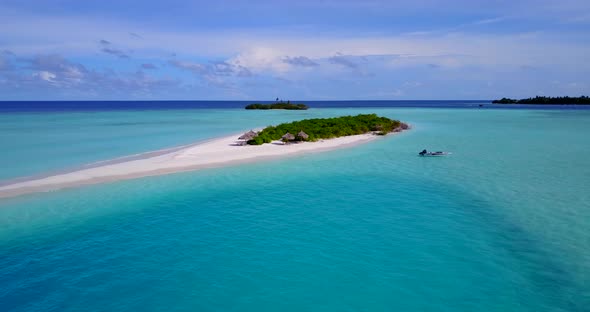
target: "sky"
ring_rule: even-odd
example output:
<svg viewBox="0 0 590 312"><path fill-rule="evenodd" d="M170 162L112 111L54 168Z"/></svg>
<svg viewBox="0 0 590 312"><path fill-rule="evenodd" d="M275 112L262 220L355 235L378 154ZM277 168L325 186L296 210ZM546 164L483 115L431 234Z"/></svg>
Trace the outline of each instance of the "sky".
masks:
<svg viewBox="0 0 590 312"><path fill-rule="evenodd" d="M470 0L355 1L349 0L248 1L128 0L0 0L0 100L273 100L277 98L296 100L413 100L492 99L504 97L523 98L537 95L554 96L590 95L590 1L584 0L490 0L486 1Z"/></svg>

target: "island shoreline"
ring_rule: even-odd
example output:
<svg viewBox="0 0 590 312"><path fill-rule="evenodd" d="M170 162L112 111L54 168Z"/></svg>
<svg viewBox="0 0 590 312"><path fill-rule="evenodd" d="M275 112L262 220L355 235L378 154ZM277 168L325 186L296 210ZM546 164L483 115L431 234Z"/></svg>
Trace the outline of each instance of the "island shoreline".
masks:
<svg viewBox="0 0 590 312"><path fill-rule="evenodd" d="M97 184L184 172L223 167L272 160L306 154L316 153L351 147L374 141L380 137L371 133L322 140L315 142L305 142L285 145L278 142L261 146L235 146L236 135L202 141L181 146L117 158L110 160L96 162L82 167L78 170L70 170L62 173L26 177L13 179L0 184L0 198L15 197L33 193L50 192L65 189ZM143 156L148 156L141 158L133 158Z"/></svg>

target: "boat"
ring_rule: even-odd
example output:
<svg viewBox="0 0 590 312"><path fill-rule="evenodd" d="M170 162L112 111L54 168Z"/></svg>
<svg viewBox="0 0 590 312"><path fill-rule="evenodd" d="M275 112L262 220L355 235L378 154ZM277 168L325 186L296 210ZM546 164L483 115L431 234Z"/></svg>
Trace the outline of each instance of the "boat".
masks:
<svg viewBox="0 0 590 312"><path fill-rule="evenodd" d="M420 156L426 156L430 157L435 156L446 156L450 154L449 152L437 151L433 152L429 152L425 149L421 152L417 154Z"/></svg>

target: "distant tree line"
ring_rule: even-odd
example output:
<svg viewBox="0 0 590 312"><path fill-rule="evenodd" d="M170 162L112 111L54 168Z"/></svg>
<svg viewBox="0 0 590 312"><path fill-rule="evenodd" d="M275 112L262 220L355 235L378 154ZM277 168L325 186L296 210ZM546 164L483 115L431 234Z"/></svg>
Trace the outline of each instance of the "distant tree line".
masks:
<svg viewBox="0 0 590 312"><path fill-rule="evenodd" d="M555 97L535 96L537 97L517 100L516 99L504 98L497 100L492 101L492 103L497 104L538 104L543 105L562 104L586 105L590 104L590 97L586 96L574 97L564 96L566 97Z"/></svg>
<svg viewBox="0 0 590 312"><path fill-rule="evenodd" d="M293 104L289 102L291 101L285 102L278 102L271 104L262 104L258 103L250 104L245 107L245 109L255 109L264 110L275 109L296 110L307 110L308 106L304 104L298 103L300 104Z"/></svg>
<svg viewBox="0 0 590 312"><path fill-rule="evenodd" d="M267 127L257 134L257 136L247 142L249 145L259 145L281 139L287 133L295 135L302 131L308 135L307 140L297 136L294 140L316 141L320 139L327 139L345 136L355 135L373 132L377 134L384 135L390 132L398 132L409 128L407 124L384 117L380 117L375 114L362 114L355 116L347 116L332 118L325 118L309 119L287 123Z"/></svg>

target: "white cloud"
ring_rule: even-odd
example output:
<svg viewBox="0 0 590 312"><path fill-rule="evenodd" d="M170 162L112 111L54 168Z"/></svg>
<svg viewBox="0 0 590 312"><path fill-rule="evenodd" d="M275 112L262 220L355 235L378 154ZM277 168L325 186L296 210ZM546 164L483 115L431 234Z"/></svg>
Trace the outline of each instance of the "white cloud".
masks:
<svg viewBox="0 0 590 312"><path fill-rule="evenodd" d="M497 18L492 18L475 21L476 22L470 23L473 25L484 25L496 23L503 21L504 21L508 18L504 17L495 17Z"/></svg>
<svg viewBox="0 0 590 312"><path fill-rule="evenodd" d="M107 81L114 89L118 83L129 89L147 89L176 84L177 82L127 74L120 76L115 72L108 79L104 69L112 67L111 62L157 63L160 70L149 73L158 76L166 72L181 76L180 69L199 75L204 79L198 83L234 90L236 94L245 83L242 77L254 75L295 81L291 85L304 85L310 76L337 84L341 82L366 79L368 86L376 74L381 79L394 78L405 70L405 74L418 67L444 77L444 70L453 71L458 76L451 79L471 79L470 73L474 72L472 81L485 73L504 73L506 68L557 68L562 72L587 73L590 69L590 49L583 35L575 33L564 34L547 32L511 33L497 34L476 32L484 26L511 20L502 14L490 13L493 18L476 20L472 23L446 29L408 34L316 33L308 29L300 33L278 29L261 29L204 31L172 30L147 26L143 24L89 17L45 16L18 13L8 14L0 9L0 15L4 16L0 34L3 49L14 51L19 58L32 58L38 55L57 54L76 60L75 64L61 61L59 67L51 67L51 61L36 71L36 79L54 85L71 86L80 85L93 90L101 84L89 81ZM397 96L410 96L413 87L399 83L390 90L385 88L381 96L396 96L396 90L403 92ZM14 63L11 59L0 57L0 70L8 68ZM297 57L314 66L302 66L291 59ZM132 55L132 60L120 60L123 55ZM90 58L93 65L78 63ZM109 57L104 52L119 56L119 58ZM465 25L483 25L471 29Z"/></svg>
<svg viewBox="0 0 590 312"><path fill-rule="evenodd" d="M258 47L255 46L239 53L235 57L229 58L228 63L248 68L257 72L270 71L280 73L284 73L290 70L293 66L287 63L283 62L283 58L288 54L288 51L278 48L260 46Z"/></svg>
<svg viewBox="0 0 590 312"><path fill-rule="evenodd" d="M104 98L123 97L127 98L148 97L154 94L171 90L178 90L180 83L175 80L152 77L141 71L127 73L110 70L100 71L91 70L81 64L73 62L59 55L40 55L30 58L20 58L20 65L12 70L0 75L0 89L5 94L13 92L27 92L27 98L35 98L34 92L47 91L59 98L63 97L68 98L74 95L83 99L94 98Z"/></svg>
<svg viewBox="0 0 590 312"><path fill-rule="evenodd" d="M41 72L34 73L34 76L39 78L42 80L52 83L54 83L57 76L55 74L48 71L39 71Z"/></svg>
<svg viewBox="0 0 590 312"><path fill-rule="evenodd" d="M577 37L566 38L560 34L542 33L507 34L501 35L464 33L424 34L420 36L410 35L374 35L338 36L284 33L261 30L252 30L240 32L196 32L166 31L118 21L107 21L95 18L48 17L23 14L7 14L0 29L0 36L5 43L5 47L20 55L48 54L53 53L70 56L95 57L104 46L96 46L99 40L116 42L119 50L134 51L134 56L145 58L164 58L173 52L183 57L218 59L223 58L229 63L259 71L288 72L294 68L283 60L290 55L303 56L312 59L332 58L337 53L354 56L373 55L411 55L417 57L412 61L425 60L434 55L467 55L471 57L455 58L447 57L444 61L450 66L458 66L463 62L487 65L537 65L550 64L571 66L588 59L590 48ZM504 18L493 18L474 22L480 24L496 23ZM141 33L143 39L130 38L129 32Z"/></svg>
<svg viewBox="0 0 590 312"><path fill-rule="evenodd" d="M192 72L196 74L205 74L207 73L207 69L204 65L197 63L187 61L171 60L169 62L171 65L181 69L187 70Z"/></svg>

